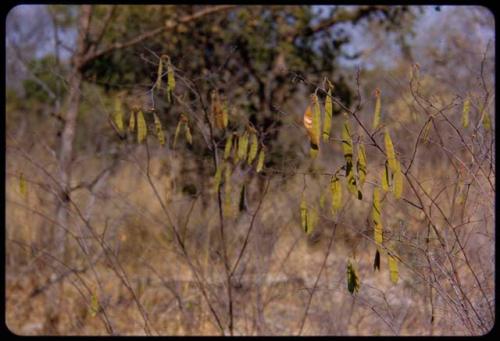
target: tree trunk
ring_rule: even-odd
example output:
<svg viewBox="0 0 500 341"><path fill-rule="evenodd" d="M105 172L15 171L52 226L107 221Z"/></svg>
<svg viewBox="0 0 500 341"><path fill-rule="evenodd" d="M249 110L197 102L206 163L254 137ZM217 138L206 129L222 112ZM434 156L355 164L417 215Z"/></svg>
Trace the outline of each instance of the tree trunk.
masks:
<svg viewBox="0 0 500 341"><path fill-rule="evenodd" d="M71 169L73 154L73 148L76 130L76 124L81 96L82 74L82 68L85 56L88 49L88 41L87 37L91 13L91 6L86 5L81 7L80 19L78 25L78 34L77 47L72 59L71 69L68 81L69 88L68 95L66 102L66 114L64 118L64 125L60 140L59 159L59 178L61 187L58 194L55 216L57 224L51 232L51 245L54 257L62 262L66 263L66 257L68 253L67 242L67 230L71 229L71 225L69 221L70 197L71 193ZM58 334L59 319L64 310L63 301L64 294L63 289L63 281L57 285L52 286L47 292L47 296L45 328L50 334Z"/></svg>
<svg viewBox="0 0 500 341"><path fill-rule="evenodd" d="M89 27L91 12L91 6L85 5L81 7L80 19L78 26L78 35L77 48L72 59L72 69L70 73L68 82L69 86L69 91L67 101L67 111L64 120L64 127L61 135L59 155L59 176L61 187L58 200L56 207L56 218L58 225L53 236L56 255L60 257L66 253L67 239L67 233L62 227L69 229L69 207L71 179L71 169L73 154L73 148L76 130L76 124L81 96L82 72L82 66L88 47L88 41L87 36Z"/></svg>

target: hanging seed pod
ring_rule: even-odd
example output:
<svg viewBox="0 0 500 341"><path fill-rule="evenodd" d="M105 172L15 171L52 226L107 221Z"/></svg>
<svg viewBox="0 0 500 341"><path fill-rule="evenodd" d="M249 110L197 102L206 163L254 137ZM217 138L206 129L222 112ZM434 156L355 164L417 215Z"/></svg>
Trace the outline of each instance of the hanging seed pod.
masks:
<svg viewBox="0 0 500 341"><path fill-rule="evenodd" d="M222 112L219 119L220 120L219 125L222 128L220 129L224 129L227 127L228 123L229 110L229 106L227 102L227 100L225 100L222 107Z"/></svg>
<svg viewBox="0 0 500 341"><path fill-rule="evenodd" d="M323 127L323 140L325 143L329 141L330 133L331 129L332 115L333 109L332 96L331 98L332 94L331 88L329 88L327 94L325 101L325 115Z"/></svg>
<svg viewBox="0 0 500 341"><path fill-rule="evenodd" d="M178 136L180 132L181 127L183 124L182 115L178 122L174 136L173 147L171 148L175 149L176 143L177 145Z"/></svg>
<svg viewBox="0 0 500 341"><path fill-rule="evenodd" d="M124 129L123 116L122 104L119 97L115 97L114 108L114 122L119 132L122 133Z"/></svg>
<svg viewBox="0 0 500 341"><path fill-rule="evenodd" d="M241 137L238 139L238 151L237 149L238 160L245 160L247 156L248 144L248 133L246 130Z"/></svg>
<svg viewBox="0 0 500 341"><path fill-rule="evenodd" d="M394 173L393 174L393 193L395 197L395 198L399 199L401 197L403 190L403 174L402 174L400 162L396 160L396 169Z"/></svg>
<svg viewBox="0 0 500 341"><path fill-rule="evenodd" d="M382 170L381 177L382 187L385 192L389 191L390 184L389 186L390 177L388 165L388 163L386 160L384 169Z"/></svg>
<svg viewBox="0 0 500 341"><path fill-rule="evenodd" d="M264 165L265 155L264 147L262 147L259 153L256 169L257 174L258 173L262 170Z"/></svg>
<svg viewBox="0 0 500 341"><path fill-rule="evenodd" d="M140 143L143 141L147 134L147 127L146 122L144 118L144 116L141 110L139 110L137 114L137 135L138 143Z"/></svg>
<svg viewBox="0 0 500 341"><path fill-rule="evenodd" d="M224 177L224 207L223 212L225 217L231 217L232 215L232 210L231 203L232 205L231 190L231 168L229 164L226 164L225 168Z"/></svg>
<svg viewBox="0 0 500 341"><path fill-rule="evenodd" d="M224 163L220 164L219 165L214 176L214 187L216 193L219 189L221 183L222 171L224 167Z"/></svg>
<svg viewBox="0 0 500 341"><path fill-rule="evenodd" d="M162 82L163 64L163 60L162 60L164 56L162 56L159 61L157 74L157 78L155 86L157 91L160 91L162 86Z"/></svg>
<svg viewBox="0 0 500 341"><path fill-rule="evenodd" d="M342 190L341 183L337 177L338 176L333 176L330 182L330 187L332 199L332 214L336 214L341 207L342 203Z"/></svg>
<svg viewBox="0 0 500 341"><path fill-rule="evenodd" d="M129 124L128 129L131 134L134 131L135 127L135 114L136 116L134 109L131 113L129 120Z"/></svg>
<svg viewBox="0 0 500 341"><path fill-rule="evenodd" d="M422 132L421 136L421 140L425 143L429 142L429 136L431 125L431 121L428 121L425 125Z"/></svg>
<svg viewBox="0 0 500 341"><path fill-rule="evenodd" d="M372 215L372 220L374 224L374 238L377 245L377 246L382 245L383 241L383 231L381 219L381 214L380 195L379 190L378 188L374 188L373 194Z"/></svg>
<svg viewBox="0 0 500 341"><path fill-rule="evenodd" d="M381 91L377 88L375 91L375 95L376 99L374 111L373 126L372 124L373 129L375 129L379 126L381 118Z"/></svg>
<svg viewBox="0 0 500 341"><path fill-rule="evenodd" d="M162 127L161 122L158 116L154 113L153 113L156 135L161 146L162 144L162 147L165 143L165 138Z"/></svg>
<svg viewBox="0 0 500 341"><path fill-rule="evenodd" d="M357 187L356 180L354 175L353 166L351 159L349 158L346 163L345 168L346 166L346 175L347 187L349 191L350 192L355 195L358 195L359 199L359 195Z"/></svg>
<svg viewBox="0 0 500 341"><path fill-rule="evenodd" d="M258 147L258 139L256 134L255 133L251 133L250 140L250 148L247 161L250 166L251 164L257 155Z"/></svg>
<svg viewBox="0 0 500 341"><path fill-rule="evenodd" d="M396 164L396 157L393 144L390 135L388 131L388 129L386 129L384 139L387 158L390 170L394 173L397 167Z"/></svg>
<svg viewBox="0 0 500 341"><path fill-rule="evenodd" d="M467 97L464 101L463 105L462 118L462 124L464 128L467 128L469 124L469 120L470 104L470 99Z"/></svg>
<svg viewBox="0 0 500 341"><path fill-rule="evenodd" d="M186 140L191 146L192 144L192 137L189 125L187 121L185 123L184 121L185 135Z"/></svg>
<svg viewBox="0 0 500 341"><path fill-rule="evenodd" d="M89 310L90 315L91 317L95 317L99 311L100 308L97 296L94 294L92 294L91 299Z"/></svg>
<svg viewBox="0 0 500 341"><path fill-rule="evenodd" d="M316 209L314 208L312 208L307 210L306 227L305 231L307 235L310 235L315 228L317 224L318 220L318 213Z"/></svg>
<svg viewBox="0 0 500 341"><path fill-rule="evenodd" d="M320 208L323 209L325 205L326 199L327 190L326 190L322 192L320 196L319 203Z"/></svg>
<svg viewBox="0 0 500 341"><path fill-rule="evenodd" d="M22 196L26 196L27 194L27 186L25 178L23 173L21 172L19 175L19 191Z"/></svg>
<svg viewBox="0 0 500 341"><path fill-rule="evenodd" d="M231 151L232 147L233 135L231 134L227 137L224 150L224 160L226 160L229 158Z"/></svg>
<svg viewBox="0 0 500 341"><path fill-rule="evenodd" d="M389 268L390 276L391 281L395 284L397 284L399 278L399 274L397 261L396 258L389 254L388 257L388 264Z"/></svg>
<svg viewBox="0 0 500 341"><path fill-rule="evenodd" d="M307 215L308 210L306 200L305 202L305 197L306 196L302 195L300 206L301 222L301 226L304 231L307 232Z"/></svg>
<svg viewBox="0 0 500 341"><path fill-rule="evenodd" d="M350 132L349 121L345 119L342 131L342 147L344 155L347 163L348 160L352 160L353 154L353 147L352 140Z"/></svg>
<svg viewBox="0 0 500 341"><path fill-rule="evenodd" d="M486 110L483 115L483 119L482 122L484 129L488 131L492 128L490 116L488 112Z"/></svg>
<svg viewBox="0 0 500 341"><path fill-rule="evenodd" d="M317 96L313 94L311 97L311 104L307 106L303 119L304 125L309 136L311 148L310 153L313 158L317 156L319 149L320 125L320 111Z"/></svg>
<svg viewBox="0 0 500 341"><path fill-rule="evenodd" d="M349 259L347 266L347 285L348 291L352 294L358 293L360 284L359 282L359 278L355 269L350 260Z"/></svg>
<svg viewBox="0 0 500 341"><path fill-rule="evenodd" d="M169 57L167 57L167 101L171 103L172 99L173 93L175 89L175 77L174 70Z"/></svg>
<svg viewBox="0 0 500 341"><path fill-rule="evenodd" d="M366 155L364 145L360 143L359 145L358 143L358 151L357 170L359 183L360 187L364 184L366 177Z"/></svg>
<svg viewBox="0 0 500 341"><path fill-rule="evenodd" d="M319 102L318 98L314 93L311 97L313 109L312 123L312 127L314 139L313 140L314 144L318 145L318 147L320 142L321 126L321 111Z"/></svg>
<svg viewBox="0 0 500 341"><path fill-rule="evenodd" d="M255 133L252 133L250 136L250 150L248 153L248 164L251 165L253 160L254 160L257 155L257 151L259 147L259 142Z"/></svg>

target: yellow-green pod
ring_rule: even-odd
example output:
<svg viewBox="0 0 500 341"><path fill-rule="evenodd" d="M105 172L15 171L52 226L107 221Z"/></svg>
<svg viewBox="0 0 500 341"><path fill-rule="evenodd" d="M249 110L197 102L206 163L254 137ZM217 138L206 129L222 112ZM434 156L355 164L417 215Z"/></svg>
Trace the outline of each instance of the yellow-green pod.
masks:
<svg viewBox="0 0 500 341"><path fill-rule="evenodd" d="M463 105L462 118L462 124L464 128L467 128L469 124L469 120L470 104L470 99L468 98L467 97L464 101Z"/></svg>
<svg viewBox="0 0 500 341"><path fill-rule="evenodd" d="M250 139L250 148L247 161L249 165L251 164L257 155L258 147L258 139L256 134L254 133L252 133Z"/></svg>
<svg viewBox="0 0 500 341"><path fill-rule="evenodd" d="M388 261L390 276L391 281L395 284L397 284L399 278L399 274L397 261L395 257L394 257L389 254L388 257Z"/></svg>
<svg viewBox="0 0 500 341"><path fill-rule="evenodd" d="M341 207L342 203L342 190L341 183L337 177L333 176L330 182L330 186L332 201L332 214L336 214Z"/></svg>
<svg viewBox="0 0 500 341"><path fill-rule="evenodd" d="M158 116L154 113L154 121L156 133L156 135L161 146L165 144L165 138L162 127L161 122Z"/></svg>
<svg viewBox="0 0 500 341"><path fill-rule="evenodd" d="M325 115L323 127L323 140L324 142L328 142L330 134L331 128L332 116L333 108L331 89L329 89L327 93L327 95L325 99Z"/></svg>
<svg viewBox="0 0 500 341"><path fill-rule="evenodd" d="M231 152L232 146L233 136L232 134L227 137L224 150L224 160L227 160L229 157Z"/></svg>
<svg viewBox="0 0 500 341"><path fill-rule="evenodd" d="M122 105L119 96L115 97L114 117L114 121L117 128L120 133L124 131L123 114Z"/></svg>
<svg viewBox="0 0 500 341"><path fill-rule="evenodd" d="M358 152L357 169L358 177L360 186L363 186L364 182L365 182L367 169L366 162L366 154L365 149L363 144L359 143L358 146Z"/></svg>
<svg viewBox="0 0 500 341"><path fill-rule="evenodd" d="M248 133L246 130L241 137L238 139L238 151L237 149L238 160L245 160L247 155L248 145Z"/></svg>
<svg viewBox="0 0 500 341"><path fill-rule="evenodd" d="M256 168L256 172L258 173L263 169L265 157L265 152L263 147L262 147L259 153L258 160Z"/></svg>
<svg viewBox="0 0 500 341"><path fill-rule="evenodd" d="M132 111L129 119L129 124L128 128L129 132L133 132L135 128L135 111Z"/></svg>
<svg viewBox="0 0 500 341"><path fill-rule="evenodd" d="M384 139L387 158L390 170L394 173L397 168L396 161L396 157L393 144L388 129L386 129Z"/></svg>
<svg viewBox="0 0 500 341"><path fill-rule="evenodd" d="M137 114L137 135L138 143L140 143L143 141L147 134L147 127L146 122L144 118L144 116L141 110L139 110Z"/></svg>

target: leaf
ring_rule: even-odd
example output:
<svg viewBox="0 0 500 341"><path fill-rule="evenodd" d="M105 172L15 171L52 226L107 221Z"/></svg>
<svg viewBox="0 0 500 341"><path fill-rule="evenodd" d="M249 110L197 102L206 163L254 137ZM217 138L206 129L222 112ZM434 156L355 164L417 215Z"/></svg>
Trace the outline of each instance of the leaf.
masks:
<svg viewBox="0 0 500 341"><path fill-rule="evenodd" d="M377 248L374 260L374 266L373 264L374 270L374 271L376 270L380 271L380 253L378 249Z"/></svg>
<svg viewBox="0 0 500 341"><path fill-rule="evenodd" d="M21 172L19 175L19 193L20 191L21 195L26 196L27 194L27 186L25 178L23 173Z"/></svg>
<svg viewBox="0 0 500 341"><path fill-rule="evenodd" d="M137 135L138 143L140 143L143 141L147 134L147 128L143 113L142 112L140 109L137 113Z"/></svg>
<svg viewBox="0 0 500 341"><path fill-rule="evenodd" d="M247 161L249 165L252 163L255 158L257 154L258 148L258 139L256 134L254 133L252 133L250 139L250 148Z"/></svg>
<svg viewBox="0 0 500 341"><path fill-rule="evenodd" d="M153 114L156 133L156 135L161 146L165 144L165 138L162 127L161 122L158 116L155 113Z"/></svg>
<svg viewBox="0 0 500 341"><path fill-rule="evenodd" d="M391 281L395 284L397 284L399 278L399 274L397 260L393 256L389 254L388 257L388 262L390 275Z"/></svg>
<svg viewBox="0 0 500 341"><path fill-rule="evenodd" d="M366 178L366 154L365 149L363 144L359 143L358 146L357 170L359 183L360 186L363 186L364 183Z"/></svg>
<svg viewBox="0 0 500 341"><path fill-rule="evenodd" d="M261 148L260 152L259 153L258 160L256 168L256 172L258 173L263 169L265 157L265 153L264 148Z"/></svg>
<svg viewBox="0 0 500 341"><path fill-rule="evenodd" d="M130 116L128 130L130 131L128 132L133 132L135 128L135 111L132 111Z"/></svg>
<svg viewBox="0 0 500 341"><path fill-rule="evenodd" d="M229 157L231 152L233 137L233 135L232 134L227 137L224 150L224 160L227 160Z"/></svg>
<svg viewBox="0 0 500 341"><path fill-rule="evenodd" d="M247 155L248 145L248 133L246 130L241 137L238 139L238 148L237 152L238 160L245 160Z"/></svg>
<svg viewBox="0 0 500 341"><path fill-rule="evenodd" d="M332 214L336 214L341 207L342 205L342 190L341 183L337 177L333 176L330 182L330 187L332 198Z"/></svg>
<svg viewBox="0 0 500 341"><path fill-rule="evenodd" d="M157 76L157 80L155 86L158 91L162 90L161 89L162 83L163 63L162 58L160 58L158 67Z"/></svg>
<svg viewBox="0 0 500 341"><path fill-rule="evenodd" d="M318 220L318 213L316 209L312 208L307 210L306 228L305 233L306 231L306 234L310 235L315 228L317 224Z"/></svg>
<svg viewBox="0 0 500 341"><path fill-rule="evenodd" d="M383 239L383 231L381 219L381 212L380 195L379 190L378 188L374 188L373 194L372 213L372 220L374 224L374 239L377 245L382 245Z"/></svg>
<svg viewBox="0 0 500 341"><path fill-rule="evenodd" d="M373 122L372 126L374 130L375 129L379 126L381 118L381 91L377 88L375 91L375 95L376 99L374 111Z"/></svg>
<svg viewBox="0 0 500 341"><path fill-rule="evenodd" d="M396 169L393 175L393 191L395 198L399 199L401 197L403 190L403 175L401 170L401 166L399 161L396 161Z"/></svg>
<svg viewBox="0 0 500 341"><path fill-rule="evenodd" d="M382 170L381 177L382 183L382 187L385 192L389 191L389 179L390 179L388 166L388 162L386 160L384 170Z"/></svg>
<svg viewBox="0 0 500 341"><path fill-rule="evenodd" d="M347 266L347 285L348 291L352 294L357 293L359 290L360 283L359 282L359 278L355 269L350 260L349 259Z"/></svg>
<svg viewBox="0 0 500 341"><path fill-rule="evenodd" d="M306 196L302 195L300 206L301 222L301 226L304 231L307 232L307 214L308 210L306 200L305 202L305 197Z"/></svg>
<svg viewBox="0 0 500 341"><path fill-rule="evenodd" d="M119 96L115 97L114 110L114 122L119 132L122 133L124 129L122 105Z"/></svg>
<svg viewBox="0 0 500 341"><path fill-rule="evenodd" d="M328 143L330 134L331 128L332 116L333 108L331 89L329 89L325 100L325 115L323 127L323 141Z"/></svg>
<svg viewBox="0 0 500 341"><path fill-rule="evenodd" d="M91 317L95 317L99 311L100 308L97 296L94 294L92 294L91 299L89 310L90 314Z"/></svg>
<svg viewBox="0 0 500 341"><path fill-rule="evenodd" d="M463 105L462 118L462 124L464 128L467 128L469 124L469 120L470 104L470 99L467 97L464 101Z"/></svg>
<svg viewBox="0 0 500 341"><path fill-rule="evenodd" d="M396 162L396 157L393 144L390 135L388 131L388 129L386 129L384 139L387 158L390 170L395 173L397 167Z"/></svg>

